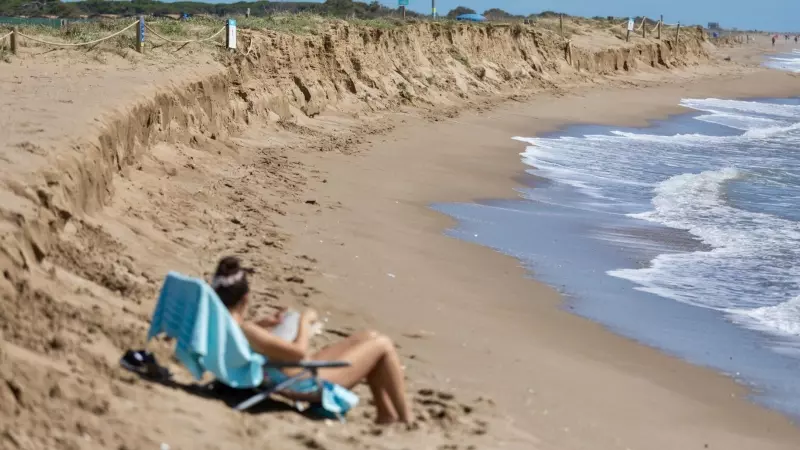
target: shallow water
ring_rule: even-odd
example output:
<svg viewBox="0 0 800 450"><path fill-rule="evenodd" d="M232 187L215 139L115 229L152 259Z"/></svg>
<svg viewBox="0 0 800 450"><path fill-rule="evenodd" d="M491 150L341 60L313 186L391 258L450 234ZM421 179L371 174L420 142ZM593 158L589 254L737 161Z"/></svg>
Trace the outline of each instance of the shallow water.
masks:
<svg viewBox="0 0 800 450"><path fill-rule="evenodd" d="M776 69L800 73L800 50L796 49L789 53L777 55L773 57L768 58L765 64L768 67Z"/></svg>
<svg viewBox="0 0 800 450"><path fill-rule="evenodd" d="M581 125L541 138L514 138L527 145L521 160L530 167L532 187L520 189L522 199L485 202L478 204L441 204L434 207L460 220L451 235L486 245L518 258L540 279L558 288L569 298L567 307L620 333L702 365L713 367L752 387L760 401L796 417L800 416L800 211L800 99L759 99L747 101L716 99L686 99L681 103L696 112L657 122L644 129L624 129ZM800 71L800 54L774 57L766 64L781 64L783 69Z"/></svg>

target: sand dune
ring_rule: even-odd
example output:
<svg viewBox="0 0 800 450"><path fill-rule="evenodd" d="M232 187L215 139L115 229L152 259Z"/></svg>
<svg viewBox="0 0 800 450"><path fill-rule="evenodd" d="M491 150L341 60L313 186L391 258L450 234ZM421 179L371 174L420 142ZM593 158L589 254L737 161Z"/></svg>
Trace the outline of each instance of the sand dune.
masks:
<svg viewBox="0 0 800 450"><path fill-rule="evenodd" d="M593 91L622 92L657 85L683 85L712 77L731 79L761 72L741 62L757 51L751 48L727 62L701 34L689 30L678 43L638 38L627 45L605 30L582 30L568 62L565 41L547 30L419 23L392 29L372 29L334 22L322 35L299 36L265 31L242 35L240 54L230 55L204 49L109 56L104 63L80 52L45 53L31 47L0 72L1 135L0 279L0 442L3 448L157 448L162 441L174 448L626 448L653 438L654 448L686 448L683 443L738 443L747 448L776 440L773 448L787 448L795 433L784 419L739 401L728 416L712 405L731 383L605 333L593 351L577 352L579 338L603 331L557 311L552 290L528 283L507 259L441 238L442 220L426 209L428 202L513 194L510 177L516 170L508 153L487 164L489 141L478 139L482 120L454 129L463 110L514 116L507 103L550 105L551 113L522 114L549 126L579 119L574 112ZM117 368L117 360L126 348L141 347L161 278L169 269L205 276L220 255L238 253L257 269L254 314L277 305L314 306L330 320L325 342L366 326L386 330L397 339L405 362L420 427L412 431L371 426L370 406L360 407L346 426L310 422L291 411L244 415L182 390L143 382ZM555 406L568 384L607 383L619 402L610 406L605 395L589 400L584 412L575 396L533 418L512 399L552 389L543 401ZM521 318L535 320L522 298L546 297L550 320L574 330L573 346L555 345L566 329L550 326L545 334L527 335ZM648 365L702 378L710 393L693 399L705 384L672 400L671 382L653 375ZM660 399L669 419L686 412L699 415L652 437L661 413L643 417L649 395ZM622 344L643 367L608 370L595 356ZM439 132L470 135L485 151L453 147ZM154 350L177 372L180 383L192 381L171 359L167 343L155 343ZM760 92L797 89L788 75L770 80ZM663 102L649 108L642 101L627 120L664 111ZM393 177L422 162L431 163L415 177ZM468 194L455 174L480 177ZM635 374L636 384L625 392L621 372ZM613 420L591 419L602 408L614 409ZM467 345L467 331L479 332L483 341ZM545 372L524 387L525 373ZM494 295L508 299L504 302L486 303Z"/></svg>

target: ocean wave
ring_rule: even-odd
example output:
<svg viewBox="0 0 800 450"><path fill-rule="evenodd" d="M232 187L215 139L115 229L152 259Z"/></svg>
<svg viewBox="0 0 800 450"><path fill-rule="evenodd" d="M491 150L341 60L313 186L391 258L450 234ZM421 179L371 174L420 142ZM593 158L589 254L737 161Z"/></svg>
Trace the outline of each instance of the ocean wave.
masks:
<svg viewBox="0 0 800 450"><path fill-rule="evenodd" d="M722 196L724 183L742 176L742 172L735 168L731 167L713 171L707 171L696 174L687 173L674 176L659 184L656 188L652 203L655 209L648 212L629 215L635 218L652 221L675 228L690 230L694 229L699 219L707 219L714 215L730 211L722 211L726 206ZM697 230L695 234L704 239L709 245L722 246L726 244L715 238L712 234Z"/></svg>
<svg viewBox="0 0 800 450"><path fill-rule="evenodd" d="M792 55L800 55L800 51L794 49L791 54L787 54L784 56L775 56L767 58L764 64L764 66L775 69L794 72L800 72L800 57L792 57Z"/></svg>
<svg viewBox="0 0 800 450"><path fill-rule="evenodd" d="M796 123L788 126L778 126L748 130L743 136L747 138L766 138L773 137L779 135L784 135L788 133L793 131L800 130L800 123Z"/></svg>
<svg viewBox="0 0 800 450"><path fill-rule="evenodd" d="M715 124L742 131L747 131L760 128L765 128L780 127L783 122L774 119L755 117L744 114L740 114L716 112L717 113L706 114L695 117L696 120Z"/></svg>
<svg viewBox="0 0 800 450"><path fill-rule="evenodd" d="M752 309L731 309L727 311L732 315L732 320L749 328L783 335L793 337L800 336L800 296L797 296L787 301L773 306L768 306Z"/></svg>
<svg viewBox="0 0 800 450"><path fill-rule="evenodd" d="M711 99L684 99L681 105L704 112L693 119L727 127L740 133L715 136L690 132L663 134L638 130L610 130L605 134L574 135L551 138L515 138L529 145L521 157L536 173L571 187L591 198L587 202L613 213L688 232L704 245L700 250L687 252L684 248L674 248L651 259L646 267L611 270L607 274L634 282L635 289L696 306L721 311L744 326L782 333L800 324L800 312L793 323L788 312L783 323L773 317L790 307L781 305L800 292L800 265L795 269L794 261L800 260L800 224L794 220L793 206L800 198L800 160L791 151L800 141L800 105L784 102ZM615 235L597 235L598 239L652 252L654 247ZM677 130L688 129L682 123Z"/></svg>
<svg viewBox="0 0 800 450"><path fill-rule="evenodd" d="M587 136L582 138L564 137L554 140L531 138L516 138L530 144L521 155L523 163L534 168L532 173L546 177L556 182L574 187L594 199L619 200L615 197L610 195L604 186L611 185L619 185L639 188L644 187L653 187L649 183L612 176L601 170L596 170L597 166L586 168L576 167L570 163L575 154L563 150L568 148L577 151L584 147L585 143L600 138L606 138L601 136Z"/></svg>
<svg viewBox="0 0 800 450"><path fill-rule="evenodd" d="M753 317L771 312L760 308L768 308L783 301L787 292L796 291L800 270L785 263L800 258L800 227L798 223L768 214L738 209L727 202L726 185L747 175L741 171L730 167L712 171L674 176L658 185L652 200L653 210L643 213L631 214L632 217L687 231L713 249L686 253L672 253L657 255L646 268L611 270L608 275L628 280L638 285L636 289L696 306L724 311L757 311L749 314ZM794 319L800 329L800 314ZM764 323L762 328L769 329L770 323Z"/></svg>
<svg viewBox="0 0 800 450"><path fill-rule="evenodd" d="M796 105L787 105L750 101L708 98L706 99L685 99L681 101L681 105L688 108L717 114L722 113L740 112L751 115L792 119L800 119L800 106Z"/></svg>

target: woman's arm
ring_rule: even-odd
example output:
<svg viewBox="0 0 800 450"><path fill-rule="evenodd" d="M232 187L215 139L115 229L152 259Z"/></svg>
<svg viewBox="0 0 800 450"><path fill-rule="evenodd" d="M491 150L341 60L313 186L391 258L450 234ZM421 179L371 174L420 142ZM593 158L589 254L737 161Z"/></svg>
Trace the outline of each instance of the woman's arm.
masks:
<svg viewBox="0 0 800 450"><path fill-rule="evenodd" d="M311 336L311 324L317 320L317 313L312 309L306 309L301 315L298 326L298 332L293 344L303 349L307 353Z"/></svg>
<svg viewBox="0 0 800 450"><path fill-rule="evenodd" d="M258 353L263 355L271 360L281 362L294 362L304 360L308 353L310 335L310 325L316 318L316 313L311 310L307 310L302 315L299 322L297 336L293 342L286 341L274 335L258 324L253 322L245 322L241 327L252 349Z"/></svg>
<svg viewBox="0 0 800 450"><path fill-rule="evenodd" d="M276 310L272 316L265 317L259 320L255 321L255 323L262 327L267 329L271 329L279 325L284 319L287 308L285 307L281 307Z"/></svg>

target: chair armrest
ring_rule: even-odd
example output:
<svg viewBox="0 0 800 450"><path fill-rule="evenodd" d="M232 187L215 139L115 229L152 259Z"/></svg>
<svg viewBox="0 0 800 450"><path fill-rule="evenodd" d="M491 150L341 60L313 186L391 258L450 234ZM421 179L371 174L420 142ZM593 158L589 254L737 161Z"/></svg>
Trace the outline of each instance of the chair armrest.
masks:
<svg viewBox="0 0 800 450"><path fill-rule="evenodd" d="M331 368L336 368L349 367L351 364L345 361L299 361L297 362L267 362L263 367L279 369L288 368L301 368L308 369Z"/></svg>

